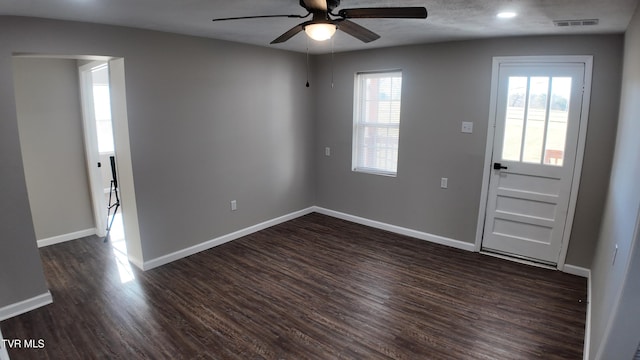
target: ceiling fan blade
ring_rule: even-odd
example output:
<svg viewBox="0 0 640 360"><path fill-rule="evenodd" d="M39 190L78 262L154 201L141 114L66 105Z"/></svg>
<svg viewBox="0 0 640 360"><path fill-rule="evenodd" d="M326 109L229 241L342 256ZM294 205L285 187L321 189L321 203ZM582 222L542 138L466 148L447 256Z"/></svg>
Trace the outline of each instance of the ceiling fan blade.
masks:
<svg viewBox="0 0 640 360"><path fill-rule="evenodd" d="M288 40L300 32L304 30L304 24L299 24L289 30L271 42L271 44L283 43L284 42Z"/></svg>
<svg viewBox="0 0 640 360"><path fill-rule="evenodd" d="M352 36L366 43L376 40L381 36L355 23L348 20L342 20L337 22L339 29Z"/></svg>
<svg viewBox="0 0 640 360"><path fill-rule="evenodd" d="M282 17L291 18L304 18L308 17L311 13L309 13L305 15L268 15L248 16L236 17L220 18L216 18L211 20L215 22L218 21L239 20L246 19L267 18L284 18Z"/></svg>
<svg viewBox="0 0 640 360"><path fill-rule="evenodd" d="M385 8L363 8L343 9L339 11L337 15L345 19L354 18L397 18L420 19L427 18L428 13L425 7L389 7Z"/></svg>

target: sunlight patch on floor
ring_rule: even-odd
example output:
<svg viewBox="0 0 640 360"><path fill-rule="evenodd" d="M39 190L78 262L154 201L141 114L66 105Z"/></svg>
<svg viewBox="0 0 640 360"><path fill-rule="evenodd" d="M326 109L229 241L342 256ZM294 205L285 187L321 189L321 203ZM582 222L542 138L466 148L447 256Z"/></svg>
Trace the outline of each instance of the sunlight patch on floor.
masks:
<svg viewBox="0 0 640 360"><path fill-rule="evenodd" d="M122 213L120 212L115 214L109 235L109 243L113 249L114 256L121 280L122 284L135 280L134 274L128 259L122 217Z"/></svg>

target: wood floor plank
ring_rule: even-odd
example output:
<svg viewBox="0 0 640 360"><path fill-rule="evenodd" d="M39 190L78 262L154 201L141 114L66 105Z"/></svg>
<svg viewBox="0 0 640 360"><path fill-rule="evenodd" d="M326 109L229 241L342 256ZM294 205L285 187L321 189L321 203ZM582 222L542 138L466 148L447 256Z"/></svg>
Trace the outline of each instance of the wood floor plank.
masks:
<svg viewBox="0 0 640 360"><path fill-rule="evenodd" d="M581 359L586 311L586 279L442 246L316 214L311 214L146 272L133 270L134 280L123 283L113 249L95 236L40 249L45 272L54 300L53 304L0 323L6 339L45 339L45 349L8 349L11 359L81 359L98 358L121 359L529 359Z"/></svg>

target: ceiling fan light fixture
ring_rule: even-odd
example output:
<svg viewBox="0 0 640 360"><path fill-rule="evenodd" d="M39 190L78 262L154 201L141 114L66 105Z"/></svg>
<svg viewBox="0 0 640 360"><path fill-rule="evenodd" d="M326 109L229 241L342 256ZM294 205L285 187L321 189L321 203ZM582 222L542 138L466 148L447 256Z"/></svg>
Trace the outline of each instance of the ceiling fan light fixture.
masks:
<svg viewBox="0 0 640 360"><path fill-rule="evenodd" d="M331 38L335 33L337 29L336 24L327 23L316 23L310 24L305 26L304 29L305 33L312 39L318 41L325 41Z"/></svg>
<svg viewBox="0 0 640 360"><path fill-rule="evenodd" d="M515 12L509 11L505 11L497 14L496 16L501 19L509 19L513 18L517 16L517 13Z"/></svg>

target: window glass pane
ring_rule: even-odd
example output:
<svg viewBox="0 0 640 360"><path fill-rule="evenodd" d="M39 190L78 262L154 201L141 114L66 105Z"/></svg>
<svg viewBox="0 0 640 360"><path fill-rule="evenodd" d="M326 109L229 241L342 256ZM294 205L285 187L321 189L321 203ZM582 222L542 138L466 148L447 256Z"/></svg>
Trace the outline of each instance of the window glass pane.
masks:
<svg viewBox="0 0 640 360"><path fill-rule="evenodd" d="M401 96L402 77L392 77L391 99L397 101L399 105L399 103Z"/></svg>
<svg viewBox="0 0 640 360"><path fill-rule="evenodd" d="M565 146L567 130L571 88L571 78L565 77L553 77L552 82L551 101L550 105L549 120L547 128L546 141L544 157L544 164L551 165L562 166L563 164Z"/></svg>
<svg viewBox="0 0 640 360"><path fill-rule="evenodd" d="M520 155L522 144L522 139L527 89L528 77L509 77L508 94L503 145L502 160L520 161Z"/></svg>
<svg viewBox="0 0 640 360"><path fill-rule="evenodd" d="M365 80L364 99L364 117L363 121L369 123L399 123L400 111L401 78L397 77L381 77L380 74L372 74Z"/></svg>
<svg viewBox="0 0 640 360"><path fill-rule="evenodd" d="M105 84L93 84L93 97L94 113L96 121L96 125L98 144L98 149L100 153L110 152L114 152L113 133L111 119L111 114L110 99L109 86Z"/></svg>
<svg viewBox="0 0 640 360"><path fill-rule="evenodd" d="M527 112L525 135L522 159L523 162L534 163L541 163L547 112L547 103L549 88L549 77L531 77L529 88L529 102Z"/></svg>
<svg viewBox="0 0 640 360"><path fill-rule="evenodd" d="M397 161L399 128L383 128L368 126L362 129L363 138L362 136L360 155L358 165L360 167L375 169L391 172L395 172L397 167Z"/></svg>
<svg viewBox="0 0 640 360"><path fill-rule="evenodd" d="M99 85L93 84L93 94L95 117L98 120L104 120L111 119L110 97L108 85Z"/></svg>

